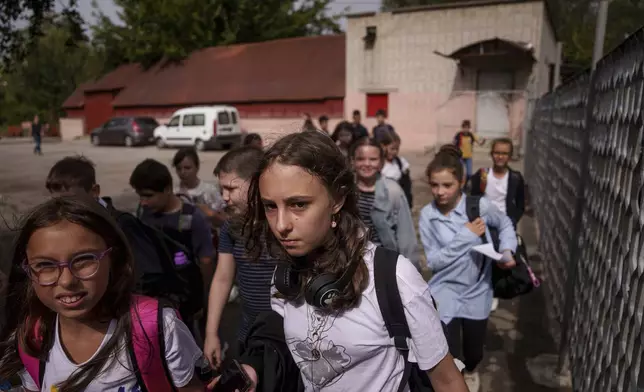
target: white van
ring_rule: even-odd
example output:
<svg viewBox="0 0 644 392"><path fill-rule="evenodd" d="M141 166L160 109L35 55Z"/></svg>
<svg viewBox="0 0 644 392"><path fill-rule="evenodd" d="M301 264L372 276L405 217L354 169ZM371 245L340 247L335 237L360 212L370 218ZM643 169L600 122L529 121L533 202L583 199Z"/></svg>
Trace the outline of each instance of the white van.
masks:
<svg viewBox="0 0 644 392"><path fill-rule="evenodd" d="M194 146L200 151L210 148L228 148L240 146L242 136L238 112L236 108L229 106L201 106L181 109L175 112L167 124L161 125L154 130L154 138L158 148L163 148L169 146Z"/></svg>

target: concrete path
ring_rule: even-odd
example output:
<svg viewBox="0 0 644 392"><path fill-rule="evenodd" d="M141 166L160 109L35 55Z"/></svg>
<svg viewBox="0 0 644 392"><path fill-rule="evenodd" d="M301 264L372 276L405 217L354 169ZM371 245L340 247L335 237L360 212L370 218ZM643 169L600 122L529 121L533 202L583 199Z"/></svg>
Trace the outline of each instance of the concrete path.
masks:
<svg viewBox="0 0 644 392"><path fill-rule="evenodd" d="M556 328L556 323L550 317L547 311L545 293L547 281L540 288L525 296L511 300L501 300L497 310L491 314L489 322L485 348L485 357L479 369L481 376L481 392L544 392L549 391L568 392L570 388L549 388L536 383L531 377L528 364L541 359L545 356L558 354L558 347L550 331ZM413 214L417 223L419 211L431 200L430 190L425 177L425 168L432 158L431 154L409 153L406 158L410 161L414 183L414 203ZM532 266L537 276L541 277L542 264L533 257L536 252L536 237L532 217L526 216L521 222L519 230L527 244ZM490 166L491 160L486 151L476 151L474 158L474 169ZM511 164L516 170L522 170L523 162L519 161ZM540 381L548 382L551 377L542 377ZM537 371L543 373L543 369L537 367Z"/></svg>
<svg viewBox="0 0 644 392"><path fill-rule="evenodd" d="M499 309L491 315L486 343L486 354L481 367L481 392L523 392L568 391L564 388L546 388L532 381L527 364L543 354L557 354L557 346L550 332L551 324L544 295L548 282L529 295L509 301L501 301ZM0 168L0 180L4 185L1 196L21 211L37 203L47 196L43 186L46 173L55 161L66 155L81 154L89 157L97 163L98 178L105 193L117 198L121 207L137 202L127 183L132 168L144 158L153 157L167 163L173 154L174 150L158 150L153 147L126 150L122 148L91 148L86 141L52 144L48 147L44 157L32 158L28 140L10 142L1 140L0 151L5 158L5 165ZM414 212L415 222L422 207L431 201L430 191L424 176L425 169L431 158L429 154L407 151L402 154L410 161L414 186ZM237 329L240 318L239 304L233 303L226 307L221 330L222 338L230 343L231 349L228 354L234 355ZM535 252L536 239L530 218L526 217L519 228L528 244L530 254ZM222 152L203 153L204 168L210 172ZM478 151L475 157L475 168L489 165L489 154ZM0 241L0 261L10 253L9 241ZM535 272L540 275L541 263L533 261ZM514 165L517 169L521 169L521 161ZM204 173L204 178L209 178L211 173Z"/></svg>

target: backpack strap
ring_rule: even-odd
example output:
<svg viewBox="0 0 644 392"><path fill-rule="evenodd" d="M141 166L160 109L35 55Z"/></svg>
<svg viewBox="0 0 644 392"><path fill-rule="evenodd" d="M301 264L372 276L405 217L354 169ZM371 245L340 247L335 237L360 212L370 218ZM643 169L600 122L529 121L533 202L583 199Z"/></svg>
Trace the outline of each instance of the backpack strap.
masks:
<svg viewBox="0 0 644 392"><path fill-rule="evenodd" d="M487 185L487 183L488 169L484 168L480 168L480 180L479 189L481 193L481 194L485 194Z"/></svg>
<svg viewBox="0 0 644 392"><path fill-rule="evenodd" d="M399 253L382 247L377 247L375 251L374 264L374 282L378 303L387 329L390 337L394 338L394 345L403 357L405 364L402 380L397 392L402 392L409 383L412 368L412 364L408 361L409 347L407 343L407 338L411 338L411 334L407 322L396 278L396 269Z"/></svg>
<svg viewBox="0 0 644 392"><path fill-rule="evenodd" d="M43 383L46 365L46 361L37 358L30 355L23 349L19 343L17 343L17 348L19 356L27 372L40 390ZM35 341L39 346L42 342L42 338L38 336L40 322L36 322L32 331Z"/></svg>
<svg viewBox="0 0 644 392"><path fill-rule="evenodd" d="M453 144L457 146L459 149L461 146L461 137L463 133L464 132L460 131L454 136L454 139Z"/></svg>
<svg viewBox="0 0 644 392"><path fill-rule="evenodd" d="M481 197L477 196L466 196L466 210L469 222L471 222L475 220L480 217L480 201ZM480 280L484 272L485 267L486 263L486 257L484 257L481 266L478 278ZM486 233L483 233L480 237L482 240L483 244L488 243Z"/></svg>
<svg viewBox="0 0 644 392"><path fill-rule="evenodd" d="M402 175L403 170L403 166L401 160L397 155L393 160L395 162L399 169Z"/></svg>
<svg viewBox="0 0 644 392"><path fill-rule="evenodd" d="M165 346L163 316L163 305L156 299L144 296L134 295L132 299L132 304L130 309L132 333L128 351L138 383L141 387L143 392L177 392L172 382L171 375L168 368L165 356Z"/></svg>
<svg viewBox="0 0 644 392"><path fill-rule="evenodd" d="M475 220L480 217L480 196L472 196L468 195L466 198L466 211L468 219L471 223Z"/></svg>
<svg viewBox="0 0 644 392"><path fill-rule="evenodd" d="M195 206L190 202L182 201L182 205L178 223L178 231L181 232L190 231L192 227L192 223L193 215L195 212Z"/></svg>

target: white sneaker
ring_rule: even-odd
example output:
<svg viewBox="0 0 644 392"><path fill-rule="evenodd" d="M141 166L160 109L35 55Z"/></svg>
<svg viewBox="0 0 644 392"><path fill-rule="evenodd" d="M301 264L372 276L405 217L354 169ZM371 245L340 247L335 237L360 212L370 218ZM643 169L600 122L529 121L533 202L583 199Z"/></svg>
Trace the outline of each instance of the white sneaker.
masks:
<svg viewBox="0 0 644 392"><path fill-rule="evenodd" d="M229 296L228 303L234 302L238 297L238 289L236 285L233 285L231 288L230 294Z"/></svg>
<svg viewBox="0 0 644 392"><path fill-rule="evenodd" d="M491 312L493 312L497 310L499 303L499 299L497 298L493 298L492 304L491 307Z"/></svg>
<svg viewBox="0 0 644 392"><path fill-rule="evenodd" d="M477 371L471 372L465 371L463 374L465 381L466 384L470 392L478 392L480 388L480 377L478 372Z"/></svg>

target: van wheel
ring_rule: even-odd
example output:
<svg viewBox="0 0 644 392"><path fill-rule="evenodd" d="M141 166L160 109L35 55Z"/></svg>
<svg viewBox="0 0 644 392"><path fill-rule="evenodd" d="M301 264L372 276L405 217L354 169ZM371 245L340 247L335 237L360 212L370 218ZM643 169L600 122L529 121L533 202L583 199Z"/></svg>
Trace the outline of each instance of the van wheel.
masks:
<svg viewBox="0 0 644 392"><path fill-rule="evenodd" d="M156 146L160 149L162 149L166 147L166 145L163 139L164 138L158 137L155 141Z"/></svg>
<svg viewBox="0 0 644 392"><path fill-rule="evenodd" d="M200 139L197 139L195 142L195 147L197 150L198 151L204 151L206 147L204 142Z"/></svg>

